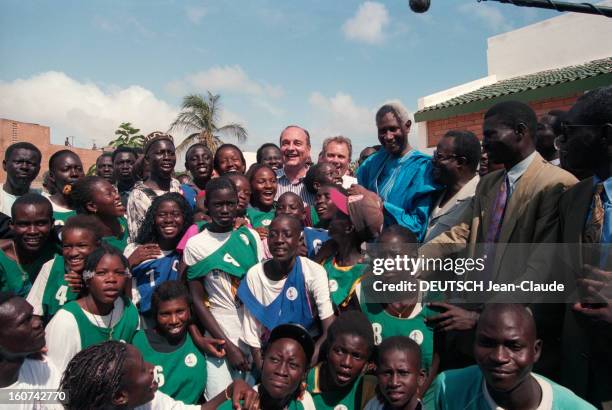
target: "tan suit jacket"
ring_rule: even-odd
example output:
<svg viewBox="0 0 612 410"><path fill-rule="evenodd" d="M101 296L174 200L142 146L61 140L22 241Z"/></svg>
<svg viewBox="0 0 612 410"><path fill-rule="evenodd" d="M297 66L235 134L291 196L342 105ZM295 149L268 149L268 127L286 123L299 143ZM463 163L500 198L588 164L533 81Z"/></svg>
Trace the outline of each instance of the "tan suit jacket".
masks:
<svg viewBox="0 0 612 410"><path fill-rule="evenodd" d="M549 163L536 153L535 157L517 183L514 192L507 203L494 260L491 280L503 283L515 282L519 276L528 279L541 276L540 271L548 261L530 257L536 253L533 246L514 246L510 250L507 244L555 243L558 235L558 205L561 194L577 182L576 178L566 171ZM483 177L477 187L469 207L466 208L457 225L431 240L421 248L421 253L428 257L443 257L457 251L463 247L467 252L466 256L474 258L482 256L482 245L476 245L484 243L489 226L495 200L506 174L506 170L498 170Z"/></svg>
<svg viewBox="0 0 612 410"><path fill-rule="evenodd" d="M603 325L594 325L581 315L576 313L571 309L571 305L567 305L563 322L562 351L563 358L562 362L561 383L594 404L605 409L612 409L612 330L608 324L607 331ZM561 198L559 209L560 216L559 220L560 242L571 244L567 248L572 264L569 269L564 269L568 275L579 275L583 264L582 236L594 193L594 185L593 178L588 178L580 182L566 192Z"/></svg>

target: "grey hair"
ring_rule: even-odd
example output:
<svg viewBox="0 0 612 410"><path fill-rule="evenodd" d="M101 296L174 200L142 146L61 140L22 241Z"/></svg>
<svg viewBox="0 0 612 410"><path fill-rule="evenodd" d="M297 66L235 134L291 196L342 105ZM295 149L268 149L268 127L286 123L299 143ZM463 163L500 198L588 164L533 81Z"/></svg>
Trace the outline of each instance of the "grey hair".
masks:
<svg viewBox="0 0 612 410"><path fill-rule="evenodd" d="M334 142L335 143L342 143L347 145L349 153L348 158L350 163L352 156L352 143L350 139L344 136L340 135L336 136L326 138L323 142L322 153L325 154L327 149L327 147L330 143Z"/></svg>
<svg viewBox="0 0 612 410"><path fill-rule="evenodd" d="M406 108L399 100L393 100L387 102L379 108L376 114L376 122L378 123L387 113L392 112L396 118L400 121L403 126L409 121L413 122L412 121L412 115Z"/></svg>

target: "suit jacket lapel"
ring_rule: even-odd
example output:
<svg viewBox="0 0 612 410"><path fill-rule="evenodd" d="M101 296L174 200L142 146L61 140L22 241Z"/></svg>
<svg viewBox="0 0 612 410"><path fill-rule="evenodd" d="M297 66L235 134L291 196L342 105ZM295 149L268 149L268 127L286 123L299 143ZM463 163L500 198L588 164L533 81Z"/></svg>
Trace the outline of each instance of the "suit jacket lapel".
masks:
<svg viewBox="0 0 612 410"><path fill-rule="evenodd" d="M572 212L572 217L566 219L565 222L568 225L566 231L569 233L570 237L564 237L563 240L568 243L582 243L582 236L587 216L590 209L593 195L593 176L576 185L576 191L574 196L575 200L573 206L576 213Z"/></svg>
<svg viewBox="0 0 612 410"><path fill-rule="evenodd" d="M569 256L570 260L564 268L572 269L572 273L576 275L580 274L581 268L584 262L584 255L582 241L582 237L588 213L590 209L594 190L593 181L593 176L587 179L579 182L572 188L573 192L569 192L571 204L571 215L564 214L564 224L561 239L569 248L565 253Z"/></svg>

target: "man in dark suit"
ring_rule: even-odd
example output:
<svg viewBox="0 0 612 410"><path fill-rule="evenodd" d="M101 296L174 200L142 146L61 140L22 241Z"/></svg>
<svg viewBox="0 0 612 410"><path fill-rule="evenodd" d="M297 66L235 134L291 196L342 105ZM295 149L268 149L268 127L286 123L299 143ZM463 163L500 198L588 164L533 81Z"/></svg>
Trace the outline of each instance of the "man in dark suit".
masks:
<svg viewBox="0 0 612 410"><path fill-rule="evenodd" d="M577 285L576 298L567 307L564 318L563 337L562 383L598 407L612 410L612 293L610 289L612 282L612 267L607 256L612 238L612 86L591 91L580 98L568 113L563 135L557 141L571 169L587 170L594 175L581 181L563 195L559 206L560 214L560 241L568 244L572 264L566 273L573 276Z"/></svg>

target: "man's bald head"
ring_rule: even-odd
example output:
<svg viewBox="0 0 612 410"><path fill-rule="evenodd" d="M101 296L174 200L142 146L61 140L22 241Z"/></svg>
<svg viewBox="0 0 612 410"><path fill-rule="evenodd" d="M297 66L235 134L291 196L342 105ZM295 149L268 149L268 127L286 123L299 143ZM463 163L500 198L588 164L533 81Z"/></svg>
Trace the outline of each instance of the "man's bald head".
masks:
<svg viewBox="0 0 612 410"><path fill-rule="evenodd" d="M531 313L524 305L518 304L496 304L487 305L481 314L477 326L477 331L482 326L510 326L514 325L520 327L525 334L534 340L537 335L536 327L534 319Z"/></svg>
<svg viewBox="0 0 612 410"><path fill-rule="evenodd" d="M273 223L280 225L285 225L289 226L293 229L297 230L298 232L302 230L302 223L299 219L294 216L287 214L281 214L277 216L276 216L272 222Z"/></svg>
<svg viewBox="0 0 612 410"><path fill-rule="evenodd" d="M521 304L488 304L481 314L477 325L474 349L474 357L481 370L489 388L501 393L508 393L527 380L534 364L540 358L542 341L538 340L535 323L531 313Z"/></svg>

